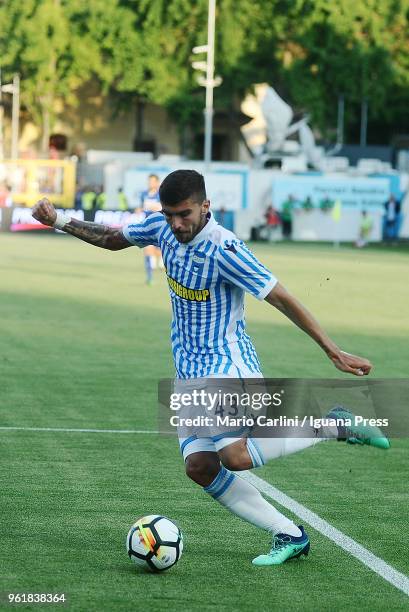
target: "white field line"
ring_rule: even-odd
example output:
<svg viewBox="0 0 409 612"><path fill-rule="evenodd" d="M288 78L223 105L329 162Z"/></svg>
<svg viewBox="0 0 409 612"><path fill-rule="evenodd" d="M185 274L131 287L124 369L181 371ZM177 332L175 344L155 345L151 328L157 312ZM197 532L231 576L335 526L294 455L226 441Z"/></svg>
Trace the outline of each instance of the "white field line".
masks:
<svg viewBox="0 0 409 612"><path fill-rule="evenodd" d="M0 426L0 431L21 431L44 432L60 432L67 433L65 432L82 433L106 433L110 434L114 433L125 434L169 434L176 433L171 431L165 432L159 432L156 430L135 430L103 429L70 428L59 428L37 427L22 427L4 426Z"/></svg>
<svg viewBox="0 0 409 612"><path fill-rule="evenodd" d="M240 476L252 483L259 491L289 510L295 514L301 519L358 560L364 565L399 590L409 596L409 578L378 557L307 508L259 477L250 472L240 472ZM65 432L90 433L150 434L171 433L173 432L161 432L150 430L89 429L73 428L14 427L9 426L0 426L0 431Z"/></svg>
<svg viewBox="0 0 409 612"><path fill-rule="evenodd" d="M409 596L409 577L398 571L348 536L343 533L321 518L319 516L278 489L262 479L249 472L242 472L239 474L256 487L259 491L289 510L295 514L301 519L357 559L367 567L398 589Z"/></svg>

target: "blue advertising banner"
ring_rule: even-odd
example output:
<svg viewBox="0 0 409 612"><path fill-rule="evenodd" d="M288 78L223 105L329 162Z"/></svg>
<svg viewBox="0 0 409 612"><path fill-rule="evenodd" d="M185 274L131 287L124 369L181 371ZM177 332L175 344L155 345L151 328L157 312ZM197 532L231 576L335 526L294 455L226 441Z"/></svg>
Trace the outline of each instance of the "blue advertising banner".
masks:
<svg viewBox="0 0 409 612"><path fill-rule="evenodd" d="M325 200L331 203L340 202L343 207L351 207L359 209L370 209L374 210L380 208L390 195L390 181L386 178L344 178L317 176L287 176L274 178L272 189L273 204L279 211L283 203L292 197L300 207L309 197L313 208L320 208Z"/></svg>

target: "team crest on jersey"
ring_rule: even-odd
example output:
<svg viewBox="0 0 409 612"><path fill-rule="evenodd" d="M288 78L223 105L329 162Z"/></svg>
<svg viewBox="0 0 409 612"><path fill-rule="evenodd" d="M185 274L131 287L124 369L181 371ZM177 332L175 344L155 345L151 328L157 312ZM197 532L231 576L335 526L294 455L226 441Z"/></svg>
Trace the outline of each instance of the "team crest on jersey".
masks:
<svg viewBox="0 0 409 612"><path fill-rule="evenodd" d="M191 258L192 266L194 273L198 273L203 267L206 260L206 255L202 253L198 252L197 252L193 254Z"/></svg>
<svg viewBox="0 0 409 612"><path fill-rule="evenodd" d="M167 276L168 282L171 289L173 290L175 294L182 298L190 301L201 302L208 301L210 298L210 291L207 289L192 289L184 286L168 275Z"/></svg>
<svg viewBox="0 0 409 612"><path fill-rule="evenodd" d="M206 256L203 254L199 254L197 253L192 256L192 261L196 264L203 264L205 260Z"/></svg>

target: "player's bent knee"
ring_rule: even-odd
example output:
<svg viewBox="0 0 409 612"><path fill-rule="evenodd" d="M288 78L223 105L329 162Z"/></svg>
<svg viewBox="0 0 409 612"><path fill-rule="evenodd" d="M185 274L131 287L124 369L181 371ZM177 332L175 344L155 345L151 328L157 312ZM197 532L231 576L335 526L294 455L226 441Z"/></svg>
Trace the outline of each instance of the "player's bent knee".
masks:
<svg viewBox="0 0 409 612"><path fill-rule="evenodd" d="M204 453L195 453L188 456L185 462L185 470L188 477L201 486L205 487L211 484L220 470L220 461L216 453Z"/></svg>
<svg viewBox="0 0 409 612"><path fill-rule="evenodd" d="M239 441L227 446L220 450L219 453L220 459L223 465L228 469L234 471L240 471L253 468L253 464L247 449L245 440L241 440Z"/></svg>
<svg viewBox="0 0 409 612"><path fill-rule="evenodd" d="M240 471L250 469L253 467L252 463L249 457L243 455L235 456L231 456L225 457L221 459L222 463L226 469L233 471Z"/></svg>

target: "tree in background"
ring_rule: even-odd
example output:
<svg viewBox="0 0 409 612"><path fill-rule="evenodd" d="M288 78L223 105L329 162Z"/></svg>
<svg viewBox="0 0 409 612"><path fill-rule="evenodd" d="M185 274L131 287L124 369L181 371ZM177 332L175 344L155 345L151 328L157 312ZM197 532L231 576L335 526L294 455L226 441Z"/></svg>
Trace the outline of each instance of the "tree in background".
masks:
<svg viewBox="0 0 409 612"><path fill-rule="evenodd" d="M336 122L336 104L339 94L345 95L351 138L359 120L359 105L363 99L369 100L370 117L378 138L388 142L394 130L408 129L407 108L409 101L409 43L407 35L409 0L281 0L217 0L216 72L223 77L223 84L215 91L215 107L230 110L237 109L240 101L255 83L268 82L293 106L311 115L313 124L324 137L330 137ZM35 121L42 129L42 149L46 150L54 119L65 107L78 105L78 93L92 79L98 82L102 93L123 107L135 107L146 101L164 106L179 125L181 134L202 130L203 88L199 87L191 63L193 46L206 43L208 0L89 0L9 0L0 7L0 57L4 78L10 78L14 72L19 72L22 80L22 100Z"/></svg>
<svg viewBox="0 0 409 612"><path fill-rule="evenodd" d="M409 102L409 43L408 32L409 0L403 0L300 0L219 0L217 71L225 78L219 94L230 100L235 95L241 97L255 82L266 82L273 86L292 106L311 115L313 126L319 128L324 137L330 137L336 121L338 95L344 95L347 103L347 126L350 138L354 136L359 119L361 100L368 99L370 116L379 138L379 126L383 124L383 139L387 141L392 129L409 128L407 114L403 110Z"/></svg>
<svg viewBox="0 0 409 612"><path fill-rule="evenodd" d="M313 124L321 128L324 134L335 124L336 112L336 100L339 94L345 96L350 140L358 131L361 100L368 100L371 121L388 125L390 129L398 128L402 117L399 100L405 99L409 103L409 51L408 28L409 2L405 0L338 0L334 3L326 0L300 0L296 2L280 3L293 6L287 25L289 36L283 38L277 49L281 62L282 77L296 104L308 110L313 118Z"/></svg>
<svg viewBox="0 0 409 612"><path fill-rule="evenodd" d="M19 72L22 81L21 98L33 119L42 131L41 150L47 152L50 132L57 113L66 106L76 106L79 102L77 94L78 89L93 77L97 78L105 92L119 77L125 65L132 71L134 84L138 86L138 75L142 79L142 71L135 60L139 38L132 24L133 14L114 0L89 0L86 4L80 0L71 0L67 2L60 0L10 0L0 8L0 25L3 35L0 44L3 78L9 77L15 72Z"/></svg>

